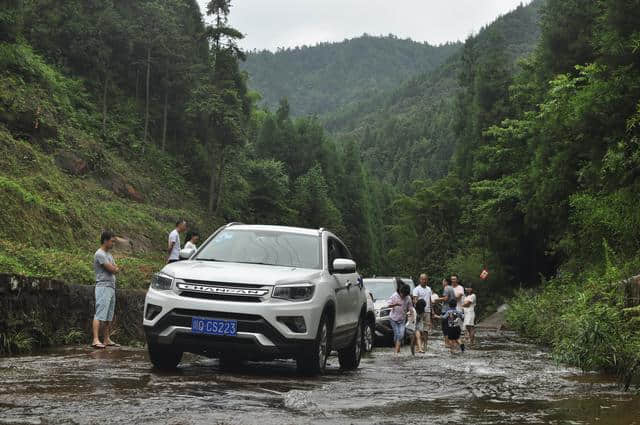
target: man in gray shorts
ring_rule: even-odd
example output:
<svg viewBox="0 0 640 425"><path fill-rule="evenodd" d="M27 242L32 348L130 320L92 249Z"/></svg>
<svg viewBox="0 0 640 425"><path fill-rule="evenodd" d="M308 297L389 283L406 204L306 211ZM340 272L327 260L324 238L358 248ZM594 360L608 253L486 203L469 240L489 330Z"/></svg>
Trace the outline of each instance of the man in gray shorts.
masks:
<svg viewBox="0 0 640 425"><path fill-rule="evenodd" d="M113 319L115 307L115 290L116 278L115 276L120 270L116 264L110 252L114 243L114 234L108 231L104 231L101 235L101 245L94 255L93 266L96 278L95 291L95 302L96 310L93 322L93 340L92 347L102 349L108 346L120 346L110 340L111 323ZM100 323L104 324L103 330L104 344L99 340Z"/></svg>

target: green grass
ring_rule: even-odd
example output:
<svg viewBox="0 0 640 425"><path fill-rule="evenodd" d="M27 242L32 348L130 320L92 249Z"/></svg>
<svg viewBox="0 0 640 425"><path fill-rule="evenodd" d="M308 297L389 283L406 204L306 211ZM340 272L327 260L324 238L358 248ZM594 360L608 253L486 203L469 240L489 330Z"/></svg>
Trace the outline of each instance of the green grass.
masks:
<svg viewBox="0 0 640 425"><path fill-rule="evenodd" d="M640 310L634 308L625 310L621 291L618 283L621 279L619 272L607 272L599 275L595 274L572 275L557 278L548 283L539 291L522 291L510 303L511 308L507 312L507 319L510 326L522 334L533 339L537 342L551 347L554 357L560 362L571 364L586 370L603 370L617 374L627 387L635 379L640 379L640 337L640 321L634 319Z"/></svg>
<svg viewBox="0 0 640 425"><path fill-rule="evenodd" d="M114 145L99 138L100 115L82 80L67 77L48 64L27 45L0 43L0 206L0 272L59 279L66 282L91 284L93 280L92 259L102 230L109 229L132 242L131 252L115 252L115 259L124 270L118 278L118 286L134 288L145 287L152 273L162 267L168 232L173 228L177 218L185 218L205 234L217 227L216 219L207 217L198 198L185 178L179 174L175 159L151 146L146 146L145 155L125 145ZM71 176L56 165L55 156L64 151L72 153L87 163L89 172L81 176ZM126 134L135 138L135 120L126 114L132 108L125 105L115 106L123 121L110 124L116 129L112 134ZM144 196L144 202L136 202L114 193L113 181L127 182Z"/></svg>

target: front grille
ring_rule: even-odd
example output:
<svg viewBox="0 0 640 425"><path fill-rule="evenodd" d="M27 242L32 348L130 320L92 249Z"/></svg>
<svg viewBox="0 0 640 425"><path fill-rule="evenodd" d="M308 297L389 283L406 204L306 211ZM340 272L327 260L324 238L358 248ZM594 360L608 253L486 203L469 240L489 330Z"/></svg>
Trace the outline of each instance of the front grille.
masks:
<svg viewBox="0 0 640 425"><path fill-rule="evenodd" d="M188 323L191 327L191 317L198 317L226 319L231 319L254 322L258 321L263 320L261 316L257 315L238 313L218 312L202 310L184 309L175 309L170 312L177 316L186 317L188 320L184 323Z"/></svg>
<svg viewBox="0 0 640 425"><path fill-rule="evenodd" d="M258 289L263 287L266 285L260 284L234 283L209 281L195 280L185 279L184 282L194 284L225 287L232 288L254 289Z"/></svg>
<svg viewBox="0 0 640 425"><path fill-rule="evenodd" d="M262 297L267 296L272 288L259 284L234 283L191 280L185 280L182 282L178 282L177 286L180 291L179 295L192 298L214 300L237 302L262 302Z"/></svg>
<svg viewBox="0 0 640 425"><path fill-rule="evenodd" d="M239 296L235 296L212 294L198 292L182 291L180 294L181 296L200 299L217 300L223 301L242 302L254 302L258 303L263 301L259 297Z"/></svg>

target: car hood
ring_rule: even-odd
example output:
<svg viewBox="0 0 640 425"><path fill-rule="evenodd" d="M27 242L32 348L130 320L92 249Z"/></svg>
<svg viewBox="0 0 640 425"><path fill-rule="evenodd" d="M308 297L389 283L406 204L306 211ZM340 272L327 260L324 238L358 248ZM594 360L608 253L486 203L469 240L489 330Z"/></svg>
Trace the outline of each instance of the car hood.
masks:
<svg viewBox="0 0 640 425"><path fill-rule="evenodd" d="M178 279L228 283L243 283L248 284L271 285L278 283L309 281L318 278L321 274L321 270L288 267L222 262L190 261L180 261L165 265L162 272Z"/></svg>
<svg viewBox="0 0 640 425"><path fill-rule="evenodd" d="M388 300L376 300L374 304L375 311L376 310L383 309L388 307Z"/></svg>

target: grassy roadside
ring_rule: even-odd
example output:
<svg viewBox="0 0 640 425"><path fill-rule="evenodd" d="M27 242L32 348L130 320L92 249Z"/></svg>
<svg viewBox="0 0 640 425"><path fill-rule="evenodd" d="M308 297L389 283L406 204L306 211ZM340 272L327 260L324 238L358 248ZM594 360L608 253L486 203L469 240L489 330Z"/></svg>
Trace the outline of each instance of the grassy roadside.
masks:
<svg viewBox="0 0 640 425"><path fill-rule="evenodd" d="M136 135L135 107L125 103L111 106L107 138L101 135L101 111L85 89L83 80L68 77L48 64L27 45L20 43L0 43L0 206L0 272L57 279L70 283L93 283L92 256L99 244L99 234L104 229L111 229L126 242L126 248L114 253L123 270L118 285L124 288L142 288L148 285L150 274L162 267L167 235L178 218L185 218L204 235L216 227L217 220L206 216L198 196L184 176L185 167L149 142L143 149Z"/></svg>
<svg viewBox="0 0 640 425"><path fill-rule="evenodd" d="M619 282L623 279L615 269L601 275L571 276L559 277L547 283L540 291L521 291L510 303L511 308L507 311L507 321L513 329L539 343L550 346L557 361L576 366L586 371L599 370L615 373L627 389L635 383L640 390L640 307L624 308L623 296Z"/></svg>

